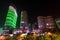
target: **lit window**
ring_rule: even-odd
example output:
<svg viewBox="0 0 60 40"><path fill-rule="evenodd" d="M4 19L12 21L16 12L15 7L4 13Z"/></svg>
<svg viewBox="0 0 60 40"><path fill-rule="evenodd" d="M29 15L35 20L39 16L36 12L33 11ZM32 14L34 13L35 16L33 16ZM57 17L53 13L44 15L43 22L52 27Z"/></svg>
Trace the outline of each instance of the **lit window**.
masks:
<svg viewBox="0 0 60 40"><path fill-rule="evenodd" d="M24 23L24 21L20 22L23 23Z"/></svg>

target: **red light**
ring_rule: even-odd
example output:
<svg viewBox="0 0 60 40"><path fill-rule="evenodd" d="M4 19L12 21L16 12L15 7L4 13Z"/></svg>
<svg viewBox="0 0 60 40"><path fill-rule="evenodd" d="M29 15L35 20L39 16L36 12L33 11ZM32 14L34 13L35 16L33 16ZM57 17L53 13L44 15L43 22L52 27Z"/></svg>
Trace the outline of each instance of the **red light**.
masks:
<svg viewBox="0 0 60 40"><path fill-rule="evenodd" d="M27 30L22 30L23 32L27 32Z"/></svg>

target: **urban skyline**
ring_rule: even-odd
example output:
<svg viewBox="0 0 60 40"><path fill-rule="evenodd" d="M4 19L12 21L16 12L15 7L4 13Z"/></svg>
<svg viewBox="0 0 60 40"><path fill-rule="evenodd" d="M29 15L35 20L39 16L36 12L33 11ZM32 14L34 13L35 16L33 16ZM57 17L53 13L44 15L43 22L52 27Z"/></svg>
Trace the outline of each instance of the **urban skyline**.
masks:
<svg viewBox="0 0 60 40"><path fill-rule="evenodd" d="M20 16L20 14L22 10L26 10L27 11L27 15L28 15L28 20L30 23L33 23L37 21L37 18L38 16L52 16L53 18L59 17L59 11L58 11L59 9L58 10L59 6L58 5L54 5L59 3L55 3L55 2L47 3L47 4L45 4L44 3L43 4L37 1L36 3L35 1L33 2L33 1L17 1L15 2L15 1L10 1L10 2L9 1L4 2L2 1L1 3L2 3L3 6L1 6L1 15L0 16L1 19L0 19L1 21L0 21L0 26L3 26L4 25L6 15L7 14L8 8L10 4L14 5L17 11L17 13ZM17 25L18 25L18 27L21 25L19 24L20 19L18 19L18 22L17 22L18 24ZM20 18L20 17L17 17ZM39 6L39 5L41 5ZM57 13L55 14L55 13ZM20 4L19 3L20 3ZM55 4L54 4L55 3ZM19 4L19 5L18 4ZM57 7L58 7L58 8ZM56 10L57 9L57 10Z"/></svg>
<svg viewBox="0 0 60 40"><path fill-rule="evenodd" d="M20 16L23 16L21 17L22 20L20 22L25 22L25 23L22 23L23 25L25 24L28 25L29 22L33 25L33 23L29 21L28 21L28 15L27 14L28 14L26 10L21 11ZM53 18L51 18L52 16L38 16L39 18L36 18L37 21L34 21L34 24L35 22L38 22L38 24L39 24L39 22L42 22L40 24L42 24L43 22L44 26L46 25L44 23L45 23L45 20L44 17L48 17L46 18L47 21L49 20L49 17L51 19L50 22L53 21ZM54 27L54 23L52 22ZM19 26L18 25L16 27ZM38 27L38 28L40 28ZM21 13L22 13L22 14ZM39 26L39 25L38 25ZM44 27L45 28L45 27Z"/></svg>
<svg viewBox="0 0 60 40"><path fill-rule="evenodd" d="M38 23L38 28L42 30L49 27L46 26L47 24L45 24L50 22L50 24L52 24L52 26L50 27L55 28L54 20L53 20L52 16L38 16L36 19L38 20L36 22ZM28 14L26 10L21 11L22 14L20 14L20 16L22 20L20 22L23 22L20 25L22 24L22 27L26 25L28 27L27 25L28 25L29 22L28 22L28 15L27 14ZM32 23L32 27L34 29L34 27L33 27L35 25ZM40 24L42 24L41 26ZM49 25L49 24L48 24ZM17 26L16 27L17 27ZM21 27L21 26L20 27ZM41 27L41 28L40 28Z"/></svg>
<svg viewBox="0 0 60 40"><path fill-rule="evenodd" d="M56 0L52 1L54 0L50 1L52 0L45 1L47 0L42 1L44 0L6 0L8 1L4 0L4 1L1 0L0 3L0 40L60 40L60 2L59 2Z"/></svg>

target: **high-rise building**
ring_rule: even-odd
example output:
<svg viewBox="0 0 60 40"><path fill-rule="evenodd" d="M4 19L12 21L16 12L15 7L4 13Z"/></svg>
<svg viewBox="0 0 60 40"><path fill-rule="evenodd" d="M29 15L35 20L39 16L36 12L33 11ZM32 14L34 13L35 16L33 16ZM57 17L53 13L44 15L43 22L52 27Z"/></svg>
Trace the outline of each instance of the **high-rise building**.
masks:
<svg viewBox="0 0 60 40"><path fill-rule="evenodd" d="M11 29L17 28L16 27L17 18L17 14L16 10L13 6L9 6L9 8L6 19L4 26L8 29L10 28Z"/></svg>
<svg viewBox="0 0 60 40"><path fill-rule="evenodd" d="M44 32L45 27L45 23L44 18L43 16L39 16L37 17L38 23L38 27L41 32Z"/></svg>
<svg viewBox="0 0 60 40"><path fill-rule="evenodd" d="M26 12L25 10L21 12L21 14L20 21L21 19L20 24L20 28L23 28L28 29L28 21L27 14L27 10Z"/></svg>
<svg viewBox="0 0 60 40"><path fill-rule="evenodd" d="M46 31L51 31L56 30L56 27L54 19L52 16L47 16L45 20L46 26Z"/></svg>
<svg viewBox="0 0 60 40"><path fill-rule="evenodd" d="M46 23L46 28L50 28L48 29L52 28L55 28L56 27L54 21L53 17L51 16L47 16L45 21Z"/></svg>

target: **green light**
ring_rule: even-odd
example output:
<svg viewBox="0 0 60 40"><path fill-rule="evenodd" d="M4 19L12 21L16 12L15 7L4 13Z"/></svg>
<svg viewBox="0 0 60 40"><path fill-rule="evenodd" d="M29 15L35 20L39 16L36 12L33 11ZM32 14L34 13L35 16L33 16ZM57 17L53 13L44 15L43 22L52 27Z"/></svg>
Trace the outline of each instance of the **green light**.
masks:
<svg viewBox="0 0 60 40"><path fill-rule="evenodd" d="M56 22L58 28L60 29L60 22Z"/></svg>
<svg viewBox="0 0 60 40"><path fill-rule="evenodd" d="M15 25L16 24L10 21L6 21L6 24L11 24Z"/></svg>
<svg viewBox="0 0 60 40"><path fill-rule="evenodd" d="M0 33L1 35L3 31L2 30L4 29L0 28Z"/></svg>
<svg viewBox="0 0 60 40"><path fill-rule="evenodd" d="M10 14L12 13L16 13L11 9L10 8L8 13L12 16L16 16L16 14Z"/></svg>
<svg viewBox="0 0 60 40"><path fill-rule="evenodd" d="M11 18L7 17L6 20L10 20L12 22L18 21L14 19L14 20Z"/></svg>
<svg viewBox="0 0 60 40"><path fill-rule="evenodd" d="M8 11L5 23L6 28L8 26L11 28L16 28L16 27L17 15L15 10L11 5Z"/></svg>

